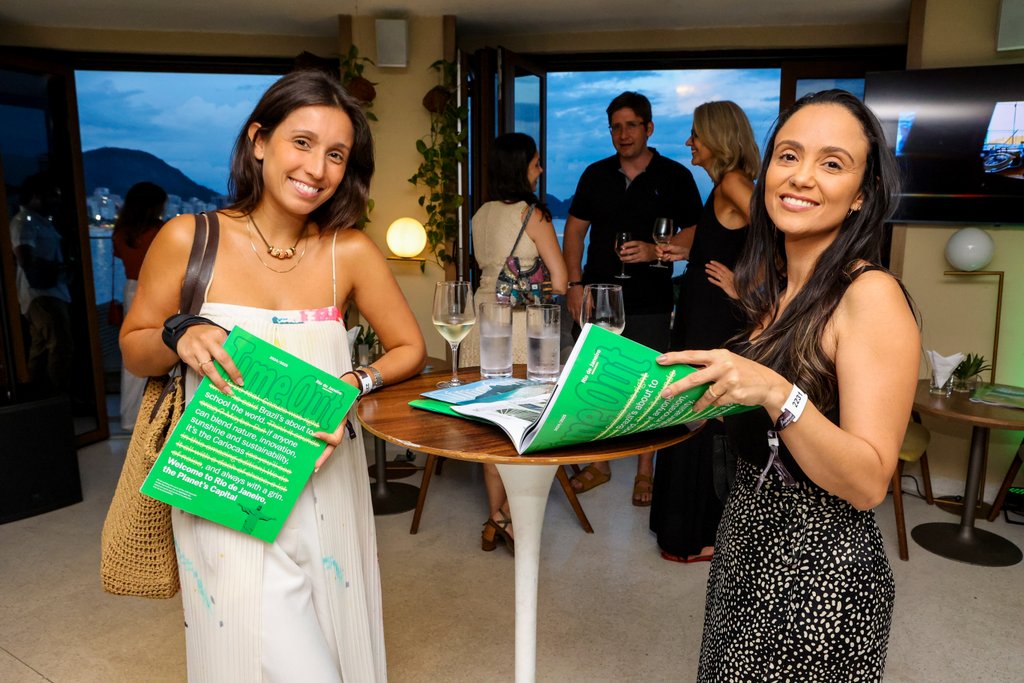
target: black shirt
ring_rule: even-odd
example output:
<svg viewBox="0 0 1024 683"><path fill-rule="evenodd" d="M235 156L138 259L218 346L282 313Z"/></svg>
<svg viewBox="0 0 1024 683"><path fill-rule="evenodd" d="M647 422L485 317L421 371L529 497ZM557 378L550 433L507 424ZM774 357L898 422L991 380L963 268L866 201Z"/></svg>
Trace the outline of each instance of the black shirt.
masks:
<svg viewBox="0 0 1024 683"><path fill-rule="evenodd" d="M590 223L590 239L583 279L585 283L611 283L623 285L626 314L670 313L673 304L670 268L654 268L647 263L625 265L631 279L615 279L621 268L621 263L614 249L615 233L623 231L631 232L633 239L653 243L652 232L655 219L659 217L671 217L677 230L696 224L701 210L700 196L690 171L677 162L662 156L651 147L654 154L646 169L630 182L622 171L617 154L594 163L584 171L579 181L569 212L572 216Z"/></svg>

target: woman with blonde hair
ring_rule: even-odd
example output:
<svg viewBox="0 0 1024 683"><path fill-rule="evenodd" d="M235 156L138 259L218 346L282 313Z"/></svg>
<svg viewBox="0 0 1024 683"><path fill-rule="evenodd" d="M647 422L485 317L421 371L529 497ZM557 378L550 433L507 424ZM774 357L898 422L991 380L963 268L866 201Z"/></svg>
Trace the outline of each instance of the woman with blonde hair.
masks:
<svg viewBox="0 0 1024 683"><path fill-rule="evenodd" d="M662 251L668 259L689 258L677 301L671 348L677 350L720 348L743 327L743 317L733 301L736 297L731 274L746 241L750 201L760 160L750 123L741 108L729 100L703 103L695 109L691 134L686 143L692 152L692 164L704 168L715 184L693 233L678 239L678 243ZM686 563L710 560L724 499L732 469L724 455L721 421L710 421L699 435L673 448L658 453L654 481L650 528L656 535L663 559ZM688 249L683 242L688 238L693 240Z"/></svg>

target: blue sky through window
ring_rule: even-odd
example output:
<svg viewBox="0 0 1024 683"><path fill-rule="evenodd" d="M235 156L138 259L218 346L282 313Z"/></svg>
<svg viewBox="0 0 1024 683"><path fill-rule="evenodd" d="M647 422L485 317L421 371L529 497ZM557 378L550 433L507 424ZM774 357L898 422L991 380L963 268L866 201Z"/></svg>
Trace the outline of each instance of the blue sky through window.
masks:
<svg viewBox="0 0 1024 683"><path fill-rule="evenodd" d="M587 165L614 153L607 127L606 107L615 96L626 90L639 91L651 99L655 132L648 143L661 153L690 167L703 198L710 192L711 182L702 168L690 166L690 154L684 143L690 132L694 108L703 102L727 99L735 102L749 115L758 145L762 144L778 114L780 79L780 69L702 69L698 70L664 70L549 73L548 78L548 103L547 192L561 199L568 199L575 191L576 183Z"/></svg>
<svg viewBox="0 0 1024 683"><path fill-rule="evenodd" d="M148 152L180 170L196 182L226 195L230 152L240 128L262 94L279 76L271 75L205 74L92 71L77 71L75 75L83 152L103 147L118 147Z"/></svg>

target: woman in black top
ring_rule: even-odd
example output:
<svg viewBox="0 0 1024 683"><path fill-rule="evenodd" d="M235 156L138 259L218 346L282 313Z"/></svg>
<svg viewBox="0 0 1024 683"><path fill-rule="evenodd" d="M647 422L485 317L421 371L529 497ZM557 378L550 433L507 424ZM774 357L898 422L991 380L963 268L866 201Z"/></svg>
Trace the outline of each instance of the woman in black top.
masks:
<svg viewBox="0 0 1024 683"><path fill-rule="evenodd" d="M754 196L747 248L736 269L735 288L752 322L746 342L736 350L687 351L665 354L662 363L687 363L704 367L664 390L667 397L698 384L710 384L696 409L712 403L737 403L760 408L725 420L740 459L735 483L719 528L709 582L698 680L880 680L884 666L894 593L892 575L871 509L884 499L911 409L918 371L919 332L901 284L879 266L883 227L895 206L899 173L876 117L855 97L836 89L806 96L781 115L768 144Z"/></svg>
<svg viewBox="0 0 1024 683"><path fill-rule="evenodd" d="M689 260L681 283L672 332L672 350L718 349L743 328L743 317L735 299L732 271L746 242L754 183L760 160L751 125L741 108L729 100L703 103L694 110L692 133L686 142L692 153L691 163L704 169L715 183L695 229L680 232L669 247L658 247L658 255L665 260ZM715 444L720 442L724 427L719 419L707 422L697 436L657 454L650 523L664 559L687 563L711 560L729 477L723 457L715 457ZM722 499L716 491L716 466L720 471Z"/></svg>

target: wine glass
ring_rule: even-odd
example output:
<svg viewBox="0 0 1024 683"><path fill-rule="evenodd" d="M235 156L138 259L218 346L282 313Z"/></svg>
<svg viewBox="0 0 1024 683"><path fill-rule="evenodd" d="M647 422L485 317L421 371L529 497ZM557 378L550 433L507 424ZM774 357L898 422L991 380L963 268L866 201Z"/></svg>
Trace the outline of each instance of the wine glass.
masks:
<svg viewBox="0 0 1024 683"><path fill-rule="evenodd" d="M656 244L663 246L668 246L670 239L674 234L674 225L672 220L668 218L656 218L652 232L652 236ZM656 263L652 264L651 267L664 268L669 268L659 257Z"/></svg>
<svg viewBox="0 0 1024 683"><path fill-rule="evenodd" d="M588 322L620 335L625 327L625 316L622 285L610 284L588 284L584 289L580 323L581 327Z"/></svg>
<svg viewBox="0 0 1024 683"><path fill-rule="evenodd" d="M457 352L460 343L469 332L476 320L474 301L470 281L445 281L436 283L433 303L432 320L439 333L448 341L452 351L452 379L436 384L440 388L456 387L465 384L457 376L458 361Z"/></svg>
<svg viewBox="0 0 1024 683"><path fill-rule="evenodd" d="M621 252L625 243L632 240L632 236L630 232L616 232L615 239L615 248L616 254L620 255L621 260ZM618 279L631 279L630 275L626 274L625 269L625 263L623 260L621 267L621 273L613 276Z"/></svg>

